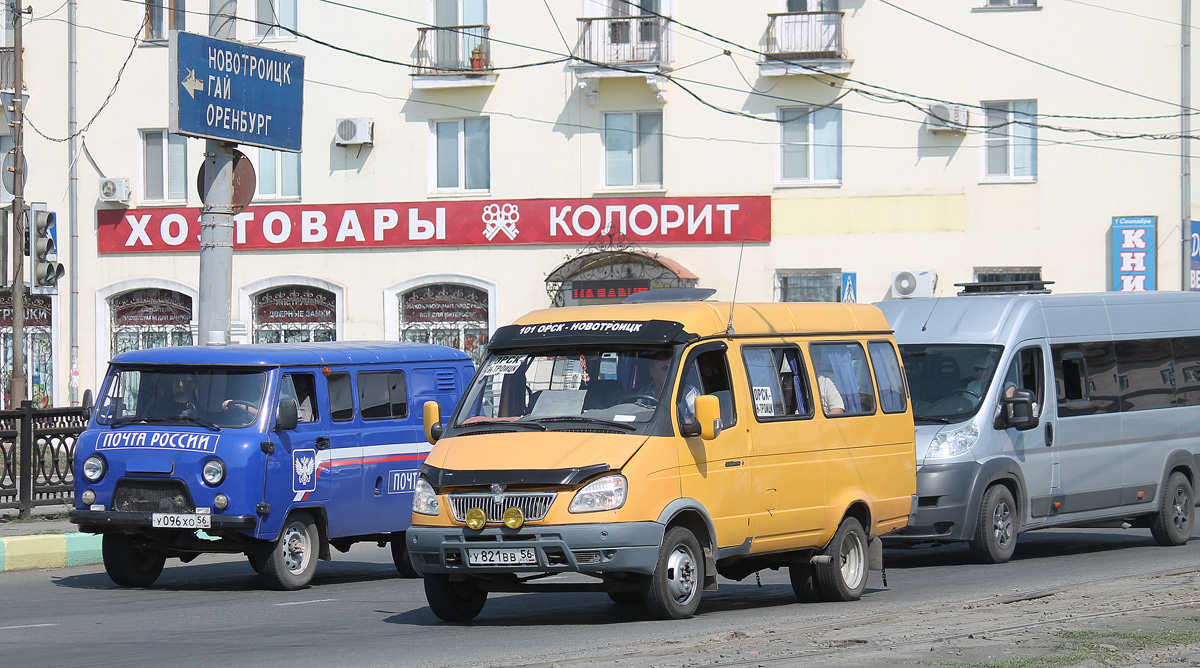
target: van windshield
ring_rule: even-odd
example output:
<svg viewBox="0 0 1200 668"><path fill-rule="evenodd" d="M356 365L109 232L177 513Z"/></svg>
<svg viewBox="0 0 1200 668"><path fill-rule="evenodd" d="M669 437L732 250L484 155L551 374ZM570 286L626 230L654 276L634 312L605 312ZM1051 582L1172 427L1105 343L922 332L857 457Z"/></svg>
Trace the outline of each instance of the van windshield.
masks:
<svg viewBox="0 0 1200 668"><path fill-rule="evenodd" d="M96 403L97 423L114 426L128 424L194 424L215 429L225 427L240 428L255 423L264 398L268 374L263 369L197 369L193 367L173 367L158 366L151 368L116 368L111 371L102 395Z"/></svg>
<svg viewBox="0 0 1200 668"><path fill-rule="evenodd" d="M954 423L969 419L976 414L992 381L1003 350L1003 346L987 345L940 345L908 344L899 345L912 398L914 418L917 422L925 421Z"/></svg>
<svg viewBox="0 0 1200 668"><path fill-rule="evenodd" d="M459 412L456 427L505 424L532 429L578 429L581 422L589 423L586 427L633 433L650 421L660 401L664 401L672 364L669 348L611 349L591 347L490 355L483 361Z"/></svg>

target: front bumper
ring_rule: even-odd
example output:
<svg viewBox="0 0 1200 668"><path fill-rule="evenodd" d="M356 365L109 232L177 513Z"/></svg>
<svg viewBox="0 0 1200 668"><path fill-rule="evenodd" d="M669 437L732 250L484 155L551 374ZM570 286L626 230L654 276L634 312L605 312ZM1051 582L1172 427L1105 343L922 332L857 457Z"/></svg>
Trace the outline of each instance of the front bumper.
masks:
<svg viewBox="0 0 1200 668"><path fill-rule="evenodd" d="M665 530L664 525L654 522L630 522L571 525L527 526L517 530L492 526L477 531L462 527L411 527L406 534L407 545L413 567L420 573L465 574L571 572L616 572L649 574L654 571ZM538 562L534 565L499 565L469 566L467 550L473 548L533 548Z"/></svg>
<svg viewBox="0 0 1200 668"><path fill-rule="evenodd" d="M973 523L967 520L974 507L972 500L982 469L980 463L972 461L959 463L924 465L918 468L916 475L917 499L917 508L907 527L883 537L885 543L954 542L972 539Z"/></svg>
<svg viewBox="0 0 1200 668"><path fill-rule="evenodd" d="M80 526L81 531L91 533L103 533L111 529L148 529L152 528L152 513L145 512L96 511L75 509L68 512L69 521ZM230 515L212 514L211 519L211 528L205 531L234 530L232 531L253 531L257 525L257 515Z"/></svg>

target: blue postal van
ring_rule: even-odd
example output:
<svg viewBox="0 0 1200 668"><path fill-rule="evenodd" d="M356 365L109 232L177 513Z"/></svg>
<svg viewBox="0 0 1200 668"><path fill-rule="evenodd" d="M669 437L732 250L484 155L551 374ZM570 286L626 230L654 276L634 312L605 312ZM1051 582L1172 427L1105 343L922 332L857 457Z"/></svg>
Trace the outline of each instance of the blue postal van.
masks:
<svg viewBox="0 0 1200 668"><path fill-rule="evenodd" d="M85 532L102 534L103 561L109 577L120 586L148 586L158 578L168 556L186 563L202 553L244 553L267 587L287 590L305 586L312 579L318 559L330 560L331 546L345 553L355 541L388 542L398 571L415 578L403 539L410 524L412 495L420 466L431 449L423 434L421 406L429 400L451 412L475 370L466 353L441 346L399 342L324 342L320 343L159 348L120 354L113 359L86 430L78 440L74 464L75 506L68 517Z"/></svg>

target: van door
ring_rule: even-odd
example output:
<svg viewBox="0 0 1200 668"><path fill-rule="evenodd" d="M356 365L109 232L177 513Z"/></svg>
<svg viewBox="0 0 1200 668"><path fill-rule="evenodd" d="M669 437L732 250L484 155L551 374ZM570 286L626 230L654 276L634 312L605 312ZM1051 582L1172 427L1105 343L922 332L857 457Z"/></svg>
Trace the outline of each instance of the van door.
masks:
<svg viewBox="0 0 1200 668"><path fill-rule="evenodd" d="M1053 502L1062 504L1057 508L1051 506L1049 522L1058 514L1084 513L1119 506L1122 498L1122 421L1114 344L1109 340L1096 342L1051 344L1051 350L1056 379L1058 419L1054 429L1054 446L1059 452L1061 487Z"/></svg>
<svg viewBox="0 0 1200 668"><path fill-rule="evenodd" d="M361 522L358 529L361 534L388 533L406 530L411 522L411 498L415 487L418 469L430 447L423 434L421 404L410 400L421 380L432 386L433 369L414 369L407 373L402 370L365 371L358 374L361 414L364 426L362 434L363 464Z"/></svg>
<svg viewBox="0 0 1200 668"><path fill-rule="evenodd" d="M270 444L273 450L267 458L266 481L263 500L271 509L262 529L263 533L272 534L278 531L291 507L299 505L318 505L330 497L330 483L328 473L323 466L322 453L323 439L327 440L327 423L311 419L298 422L294 430L272 431ZM284 374L280 379L278 392L270 393L264 403L272 413L269 424L273 430L274 411L278 401L270 397L297 396L293 374ZM316 394L316 386L314 380L309 380L310 407L313 411L320 400ZM314 374L307 374L309 379L315 378Z"/></svg>
<svg viewBox="0 0 1200 668"><path fill-rule="evenodd" d="M996 434L995 452L1011 458L1020 464L1026 498L1017 502L1025 509L1022 520L1023 524L1035 526L1044 522L1051 508L1054 489L1057 485L1057 449L1053 447L1054 422L1056 411L1053 405L1047 406L1045 398L1047 375L1044 344L1037 340L1020 342L1017 347L1003 376L999 376L992 391L999 405L999 410L1003 410L1003 400L1016 389L1025 389L1033 392L1036 399L1036 411L1040 421L1037 428L1025 431L1009 428ZM994 451L989 447L986 457Z"/></svg>
<svg viewBox="0 0 1200 668"><path fill-rule="evenodd" d="M681 381L676 392L676 426L694 421L694 403L697 396L707 393L718 397L721 409L722 431L714 440L705 441L698 436L679 439L680 480L682 497L698 500L709 513L717 531L717 547L741 546L749 536L750 500L746 492L749 487L749 441L746 427L737 422L725 342L711 342L698 346L689 352L680 374Z"/></svg>
<svg viewBox="0 0 1200 668"><path fill-rule="evenodd" d="M329 396L330 416L329 429L324 440L317 444L321 452L320 458L323 476L328 480L326 509L330 538L357 534L361 520L362 452L360 434L364 425L356 413L354 403L355 395L350 373L345 370L336 370L326 375L326 390Z"/></svg>

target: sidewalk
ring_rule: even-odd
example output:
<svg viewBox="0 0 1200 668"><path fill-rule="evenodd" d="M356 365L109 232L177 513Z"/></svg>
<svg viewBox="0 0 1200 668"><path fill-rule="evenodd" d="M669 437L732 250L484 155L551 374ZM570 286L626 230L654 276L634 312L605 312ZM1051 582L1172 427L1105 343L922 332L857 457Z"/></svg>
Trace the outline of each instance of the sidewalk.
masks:
<svg viewBox="0 0 1200 668"><path fill-rule="evenodd" d="M63 567L101 563L101 537L97 535L78 533L77 526L66 520L67 506L59 504L34 508L31 520L19 520L17 510L0 509L0 571Z"/></svg>

